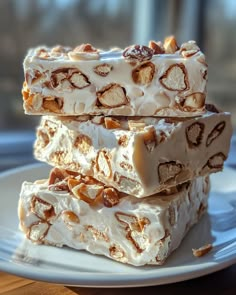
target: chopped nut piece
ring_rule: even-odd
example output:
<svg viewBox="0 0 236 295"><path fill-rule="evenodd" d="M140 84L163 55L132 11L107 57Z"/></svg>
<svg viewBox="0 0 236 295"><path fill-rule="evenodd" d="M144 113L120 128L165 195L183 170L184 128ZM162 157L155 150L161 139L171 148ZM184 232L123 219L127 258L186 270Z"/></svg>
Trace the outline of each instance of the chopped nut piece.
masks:
<svg viewBox="0 0 236 295"><path fill-rule="evenodd" d="M119 202L119 195L116 189L112 188L107 188L103 190L103 203L106 207L110 207L109 208L114 206L118 204Z"/></svg>
<svg viewBox="0 0 236 295"><path fill-rule="evenodd" d="M120 163L120 167L127 171L132 171L133 170L133 166L132 165L128 163L123 161L123 162Z"/></svg>
<svg viewBox="0 0 236 295"><path fill-rule="evenodd" d="M88 136L84 134L81 134L77 136L74 143L74 146L79 149L79 151L83 154L87 154L90 150L92 146L92 139Z"/></svg>
<svg viewBox="0 0 236 295"><path fill-rule="evenodd" d="M224 131L226 123L224 122L226 121L221 121L223 122L218 123L212 130L209 134L207 138L206 144L207 148L216 138L220 136L223 131Z"/></svg>
<svg viewBox="0 0 236 295"><path fill-rule="evenodd" d="M183 106L184 111L192 111L196 109L203 108L205 104L205 99L206 95L204 93L196 92L197 93L193 93L190 95L186 96L184 103L184 108Z"/></svg>
<svg viewBox="0 0 236 295"><path fill-rule="evenodd" d="M97 52L98 50L90 44L88 43L84 44L82 44L78 46L73 49L74 52Z"/></svg>
<svg viewBox="0 0 236 295"><path fill-rule="evenodd" d="M218 153L209 158L209 161L208 159L207 165L211 168L222 169L224 162L226 159L225 155L224 154L220 152L221 153Z"/></svg>
<svg viewBox="0 0 236 295"><path fill-rule="evenodd" d="M129 139L127 135L122 135L118 140L118 144L124 147L127 147L128 145Z"/></svg>
<svg viewBox="0 0 236 295"><path fill-rule="evenodd" d="M168 162L159 164L158 169L158 173L160 184L169 182L170 181L174 179L182 170L182 165L173 161Z"/></svg>
<svg viewBox="0 0 236 295"><path fill-rule="evenodd" d="M213 247L212 244L207 244L197 249L192 249L193 255L196 257L201 257L205 255L212 250Z"/></svg>
<svg viewBox="0 0 236 295"><path fill-rule="evenodd" d="M111 67L113 66L106 63L102 64L100 64L95 67L94 68L94 72L99 75L103 77L106 77L111 71L113 67Z"/></svg>
<svg viewBox="0 0 236 295"><path fill-rule="evenodd" d="M149 46L152 50L153 48L154 53L152 54L164 54L165 52L165 50L161 42L159 41L160 42L156 42L152 40L150 41L149 42Z"/></svg>
<svg viewBox="0 0 236 295"><path fill-rule="evenodd" d="M44 238L48 232L50 226L49 225L47 222L43 222L39 221L31 225L31 226L28 231L27 236L32 242L42 243L42 242Z"/></svg>
<svg viewBox="0 0 236 295"><path fill-rule="evenodd" d="M181 64L174 64L169 67L163 75L159 79L161 84L167 89L173 91L182 91L187 90L189 86L188 83L187 72L185 67L184 64L180 63Z"/></svg>
<svg viewBox="0 0 236 295"><path fill-rule="evenodd" d="M128 100L126 96L126 92L124 88L117 84L111 83L99 91L97 93L97 105L110 108L117 107L124 105L128 104Z"/></svg>
<svg viewBox="0 0 236 295"><path fill-rule="evenodd" d="M110 178L112 175L111 165L110 162L108 152L107 152L103 150L99 151L97 158L97 170L107 178Z"/></svg>
<svg viewBox="0 0 236 295"><path fill-rule="evenodd" d="M75 197L76 197L84 201L89 204L93 205L100 201L101 197L102 197L103 187L103 186L95 184L89 184L81 183L79 184L71 189L71 190Z"/></svg>
<svg viewBox="0 0 236 295"><path fill-rule="evenodd" d="M123 261L125 258L125 253L123 249L118 245L114 245L109 248L110 256L114 259L118 261Z"/></svg>
<svg viewBox="0 0 236 295"><path fill-rule="evenodd" d="M154 127L153 126L147 130L148 131L143 134L143 136L144 144L146 148L149 152L151 152L156 148L157 144L157 140L156 131Z"/></svg>
<svg viewBox="0 0 236 295"><path fill-rule="evenodd" d="M133 61L137 61L141 62L143 61L152 59L152 58L154 51L154 50L146 46L136 45L135 45L127 47L123 52L123 55L125 59L132 62Z"/></svg>
<svg viewBox="0 0 236 295"><path fill-rule="evenodd" d="M72 211L64 210L62 213L62 217L64 221L67 225L70 225L71 223L75 223L79 224L80 222L80 220L78 216Z"/></svg>
<svg viewBox="0 0 236 295"><path fill-rule="evenodd" d="M164 42L164 46L163 44L165 51L165 53L170 54L172 54L176 52L179 48L177 44L177 42L174 36L170 36L166 38L165 38Z"/></svg>
<svg viewBox="0 0 236 295"><path fill-rule="evenodd" d="M200 49L197 45L195 41L189 41L187 42L182 44L180 48L180 52L182 56L186 58L190 57L194 55L198 52L200 51Z"/></svg>
<svg viewBox="0 0 236 295"><path fill-rule="evenodd" d="M190 147L190 148L199 146L201 144L203 136L205 126L203 123L197 122L196 122L187 127L186 132L186 136L188 143Z"/></svg>
<svg viewBox="0 0 236 295"><path fill-rule="evenodd" d="M56 216L53 205L41 199L37 196L34 196L31 201L31 209L33 213L40 218L45 220L49 220Z"/></svg>
<svg viewBox="0 0 236 295"><path fill-rule="evenodd" d="M46 97L43 99L43 103L42 106L45 110L55 113L61 113L61 109L63 108L63 102L62 98L54 97Z"/></svg>
<svg viewBox="0 0 236 295"><path fill-rule="evenodd" d="M150 84L153 79L155 71L155 66L153 63L149 62L145 63L144 63L135 68L132 72L132 76L133 80L136 84L145 85Z"/></svg>
<svg viewBox="0 0 236 295"><path fill-rule="evenodd" d="M77 88L82 89L90 85L90 83L87 77L83 74L78 72L78 73L71 74L73 75L70 77L70 81L73 86Z"/></svg>
<svg viewBox="0 0 236 295"><path fill-rule="evenodd" d="M108 129L116 129L121 127L120 121L117 119L115 119L111 117L106 117L104 118L105 126Z"/></svg>

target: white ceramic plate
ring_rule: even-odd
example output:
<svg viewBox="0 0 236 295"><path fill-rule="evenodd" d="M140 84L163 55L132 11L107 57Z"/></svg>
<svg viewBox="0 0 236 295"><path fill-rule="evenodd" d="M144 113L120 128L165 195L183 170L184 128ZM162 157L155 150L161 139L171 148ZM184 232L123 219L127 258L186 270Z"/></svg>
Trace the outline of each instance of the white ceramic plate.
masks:
<svg viewBox="0 0 236 295"><path fill-rule="evenodd" d="M227 168L223 173L219 173L212 176L212 190L209 201L209 209L199 224L191 230L181 245L169 258L164 266L149 266L137 268L119 263L100 256L92 255L83 251L77 251L67 248L60 249L55 247L34 245L24 238L22 234L18 229L17 204L21 183L25 180L34 180L47 177L49 169L46 165L31 165L0 174L0 269L7 272L32 279L67 285L90 287L131 287L157 285L176 282L198 277L219 270L236 263L236 171ZM214 247L212 251L201 258L197 258L192 255L192 248L199 247L207 243L212 243Z"/></svg>

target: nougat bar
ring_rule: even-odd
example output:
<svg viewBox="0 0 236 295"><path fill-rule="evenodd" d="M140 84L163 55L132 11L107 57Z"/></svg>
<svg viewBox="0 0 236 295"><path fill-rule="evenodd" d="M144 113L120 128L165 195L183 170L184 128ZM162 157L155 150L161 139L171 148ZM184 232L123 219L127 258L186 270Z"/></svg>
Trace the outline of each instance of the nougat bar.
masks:
<svg viewBox="0 0 236 295"><path fill-rule="evenodd" d="M209 190L209 177L201 177L178 186L171 190L156 195L141 199L126 195L121 196L118 202L114 202L114 196L115 190L104 186L88 176L74 175L56 168L52 172L49 180L36 181L36 183L24 182L21 189L18 211L20 222L20 228L33 243L51 245L61 247L65 245L78 250L86 250L94 254L104 255L119 262L131 264L137 266L148 264L158 265L163 264L172 251L177 248L188 231L200 218L206 210Z"/></svg>
<svg viewBox="0 0 236 295"><path fill-rule="evenodd" d="M34 154L37 159L54 166L92 176L105 184L110 185L122 192L135 196L139 198L151 195L197 177L222 170L224 162L228 155L232 130L229 113L219 112L221 113L207 112L204 116L189 119L145 117L113 117L95 116L63 117L43 116L37 131L37 136L34 146Z"/></svg>
<svg viewBox="0 0 236 295"><path fill-rule="evenodd" d="M57 46L52 48L44 47L39 47L29 50L24 62L25 81L23 87L24 110L27 114L76 115L90 114L94 115L149 116L194 116L204 113L205 109L206 86L207 80L207 66L204 55L194 41L190 41L178 46L174 37L166 39L164 44L151 41L149 46L139 45L133 45L124 49L112 49L108 51L99 50L88 44L83 44L74 48Z"/></svg>

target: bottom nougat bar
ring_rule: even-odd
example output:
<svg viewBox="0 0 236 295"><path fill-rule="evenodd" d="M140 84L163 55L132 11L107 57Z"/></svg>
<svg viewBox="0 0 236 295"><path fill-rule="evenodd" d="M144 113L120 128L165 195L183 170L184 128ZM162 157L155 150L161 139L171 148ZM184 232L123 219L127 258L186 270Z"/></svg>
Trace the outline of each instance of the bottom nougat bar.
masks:
<svg viewBox="0 0 236 295"><path fill-rule="evenodd" d="M149 264L162 265L171 252L177 248L188 231L200 218L207 208L207 200L209 192L209 177L200 177L190 182L185 183L162 193L141 199L129 195L119 194L114 189L106 187L91 177L84 176L55 168L51 173L48 180L37 181L33 183L24 182L21 191L18 211L20 222L20 228L33 243L51 245L61 247L65 245L79 250L83 249L95 254L104 255L117 261L138 266Z"/></svg>

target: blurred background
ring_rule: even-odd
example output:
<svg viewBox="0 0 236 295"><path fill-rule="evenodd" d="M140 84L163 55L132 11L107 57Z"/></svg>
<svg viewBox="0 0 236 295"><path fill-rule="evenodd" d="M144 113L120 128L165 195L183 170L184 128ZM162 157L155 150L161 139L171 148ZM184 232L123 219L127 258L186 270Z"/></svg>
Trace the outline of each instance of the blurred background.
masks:
<svg viewBox="0 0 236 295"><path fill-rule="evenodd" d="M0 0L0 166L9 165L10 160L13 167L17 161L12 155L19 155L19 164L29 160L29 153L31 153L35 127L40 117L25 116L22 108L21 87L24 79L23 74L22 63L28 48L43 44L50 46L58 44L73 46L83 43L92 43L95 47L108 48L112 46L125 47L132 44L147 44L150 39L163 40L166 35L174 34L179 44L185 41L194 39L206 55L209 67L208 96L208 101L214 102L225 110L231 112L234 128L236 128L236 36L235 32L236 26L236 0L231 0L96 0Z"/></svg>

